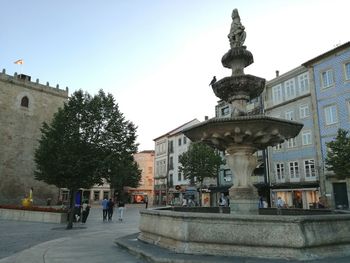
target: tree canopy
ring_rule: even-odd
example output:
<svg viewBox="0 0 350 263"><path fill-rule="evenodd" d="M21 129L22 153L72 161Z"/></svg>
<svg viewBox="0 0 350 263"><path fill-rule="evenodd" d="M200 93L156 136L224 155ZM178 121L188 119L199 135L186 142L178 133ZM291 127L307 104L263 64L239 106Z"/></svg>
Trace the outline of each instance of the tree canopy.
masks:
<svg viewBox="0 0 350 263"><path fill-rule="evenodd" d="M350 137L347 131L343 129L339 129L336 137L333 141L326 143L328 149L327 156L325 161L328 169L333 171L338 178L343 179L350 176Z"/></svg>
<svg viewBox="0 0 350 263"><path fill-rule="evenodd" d="M201 142L195 142L190 144L187 152L185 152L179 156L179 161L181 165L179 168L180 172L183 172L184 178L189 179L192 183L197 182L202 183L205 177L214 178L218 176L218 172L221 165L225 163L222 159L220 155L212 148L208 146Z"/></svg>
<svg viewBox="0 0 350 263"><path fill-rule="evenodd" d="M93 97L80 90L75 92L58 112L54 116L50 124L44 123L41 130L42 135L35 153L35 159L36 165L35 178L56 186L60 188L67 188L74 194L80 188L90 188L96 184L102 184L104 178L113 185L137 186L140 179L140 172L133 158L133 154L137 152L136 135L136 126L131 122L126 120L111 94L106 94L101 90ZM71 193L71 208L73 208L73 197Z"/></svg>

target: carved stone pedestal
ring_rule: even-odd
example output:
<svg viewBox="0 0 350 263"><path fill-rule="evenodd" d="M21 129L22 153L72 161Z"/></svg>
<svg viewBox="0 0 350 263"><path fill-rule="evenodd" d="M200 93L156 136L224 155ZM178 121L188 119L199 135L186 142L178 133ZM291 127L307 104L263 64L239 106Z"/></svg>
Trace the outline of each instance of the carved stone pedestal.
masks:
<svg viewBox="0 0 350 263"><path fill-rule="evenodd" d="M235 188L233 187L229 190L230 200L230 205L231 213L234 214L258 214L258 194L256 188L252 186L252 187L239 188Z"/></svg>

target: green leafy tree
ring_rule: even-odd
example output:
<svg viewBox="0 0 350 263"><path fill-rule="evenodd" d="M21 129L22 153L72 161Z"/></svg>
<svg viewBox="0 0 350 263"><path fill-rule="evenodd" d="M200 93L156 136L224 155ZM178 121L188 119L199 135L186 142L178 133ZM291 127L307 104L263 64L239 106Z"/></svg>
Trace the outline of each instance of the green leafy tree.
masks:
<svg viewBox="0 0 350 263"><path fill-rule="evenodd" d="M327 156L325 162L327 166L327 169L332 170L338 178L342 179L350 177L350 137L347 131L343 129L339 129L335 140L327 143L326 144L329 150L327 153Z"/></svg>
<svg viewBox="0 0 350 263"><path fill-rule="evenodd" d="M225 163L219 154L212 148L208 146L201 142L195 142L190 144L188 150L179 156L179 161L181 165L179 168L180 172L185 176L183 177L190 180L191 184L198 183L201 185L200 190L202 187L204 178L214 178L218 176L218 172L221 165Z"/></svg>
<svg viewBox="0 0 350 263"><path fill-rule="evenodd" d="M128 177L128 173L117 173L116 167L122 167L129 172L137 173L138 170L132 162L128 163L121 161L127 156L131 156L137 151L136 136L136 128L132 122L126 120L120 111L111 94L106 95L102 90L93 97L81 90L74 93L65 104L54 116L51 124L44 123L41 130L42 136L39 142L39 146L36 150L35 155L36 168L35 175L36 179L55 185L60 188L68 188L70 192L70 211L74 210L74 200L75 194L79 188L90 188L96 184L102 184L104 178L108 181L115 177ZM68 223L67 229L72 229L73 213L71 212ZM131 183L137 184L140 178L134 175ZM124 168L123 165L130 165L131 167Z"/></svg>

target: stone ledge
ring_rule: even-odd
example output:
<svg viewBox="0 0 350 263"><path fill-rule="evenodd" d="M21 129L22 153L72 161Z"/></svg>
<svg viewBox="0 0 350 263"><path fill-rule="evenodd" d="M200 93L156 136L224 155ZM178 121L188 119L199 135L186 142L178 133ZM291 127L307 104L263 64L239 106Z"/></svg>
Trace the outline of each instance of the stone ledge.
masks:
<svg viewBox="0 0 350 263"><path fill-rule="evenodd" d="M29 221L34 222L55 223L65 223L67 218L67 214L65 213L46 212L34 211L23 210L7 209L0 208L0 219L8 220Z"/></svg>
<svg viewBox="0 0 350 263"><path fill-rule="evenodd" d="M308 260L342 256L350 256L350 215L338 215L290 216L245 215L192 213L152 210L142 210L141 214L140 227L141 232L138 238L142 241L169 249L177 253L221 255L230 256L253 257L302 260Z"/></svg>

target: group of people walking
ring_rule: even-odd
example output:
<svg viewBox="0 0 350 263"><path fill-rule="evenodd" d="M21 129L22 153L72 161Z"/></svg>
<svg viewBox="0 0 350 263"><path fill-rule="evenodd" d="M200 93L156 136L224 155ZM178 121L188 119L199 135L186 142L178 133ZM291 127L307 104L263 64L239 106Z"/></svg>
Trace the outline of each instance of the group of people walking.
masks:
<svg viewBox="0 0 350 263"><path fill-rule="evenodd" d="M107 198L104 198L104 200L102 202L103 217L103 221L112 221L112 219L114 211L115 204L113 200L111 199L107 200ZM119 201L117 205L118 207L118 219L119 221L123 221L123 216L125 207L125 203L123 201Z"/></svg>

